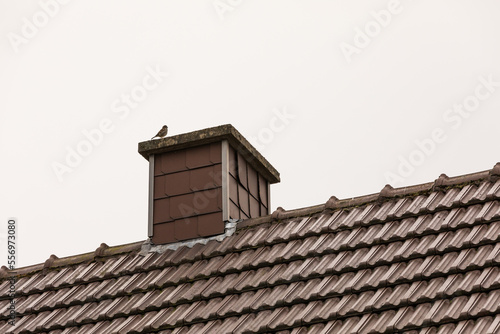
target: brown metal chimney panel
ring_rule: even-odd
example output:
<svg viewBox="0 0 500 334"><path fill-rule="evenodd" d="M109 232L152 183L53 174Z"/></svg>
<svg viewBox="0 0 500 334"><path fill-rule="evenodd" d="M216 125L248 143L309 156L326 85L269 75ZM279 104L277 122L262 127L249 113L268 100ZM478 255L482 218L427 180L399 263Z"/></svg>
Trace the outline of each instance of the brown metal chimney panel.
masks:
<svg viewBox="0 0 500 334"><path fill-rule="evenodd" d="M149 200L149 217L148 234L154 244L162 244L199 238L225 233L225 223L231 219L245 219L268 215L270 206L269 185L279 181L279 174L231 124L216 127L156 140L152 140L139 143L139 153L149 160L150 165Z"/></svg>

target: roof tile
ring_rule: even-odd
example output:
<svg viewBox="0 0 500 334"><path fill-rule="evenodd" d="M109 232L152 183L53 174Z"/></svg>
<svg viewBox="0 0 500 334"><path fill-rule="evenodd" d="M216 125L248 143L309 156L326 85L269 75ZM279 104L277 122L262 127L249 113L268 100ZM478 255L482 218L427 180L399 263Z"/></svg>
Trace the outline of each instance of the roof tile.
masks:
<svg viewBox="0 0 500 334"><path fill-rule="evenodd" d="M500 221L499 221L489 224L488 228L484 236L484 242L489 242L496 241L499 239L500 231Z"/></svg>
<svg viewBox="0 0 500 334"><path fill-rule="evenodd" d="M459 228L460 226L461 225L472 225L476 221L476 217L478 216L481 211L484 205L478 204L477 205L471 206L467 208L464 215L459 224Z"/></svg>
<svg viewBox="0 0 500 334"><path fill-rule="evenodd" d="M481 275L483 273L479 270L473 270L475 271L470 271L464 274L460 285L457 290L458 292L465 293L469 293L473 292L480 291L476 285L475 284Z"/></svg>
<svg viewBox="0 0 500 334"><path fill-rule="evenodd" d="M387 218L392 219L397 218L401 218L404 213L406 212L410 205L411 205L412 201L410 198L405 197L405 198L398 199L396 203L392 206L390 211L388 213Z"/></svg>
<svg viewBox="0 0 500 334"><path fill-rule="evenodd" d="M370 224L373 222L380 222L385 221L389 218L389 213L392 212L393 206L394 208L395 203L391 201L388 201L383 203L373 217L372 222L365 220L365 224Z"/></svg>
<svg viewBox="0 0 500 334"><path fill-rule="evenodd" d="M484 311L484 314L493 313L497 313L500 308L500 290L493 290L488 294L488 298L485 302L483 308L479 314L482 314Z"/></svg>
<svg viewBox="0 0 500 334"><path fill-rule="evenodd" d="M336 231L340 228L340 223L348 216L348 212L344 210L339 210L332 213L332 216L330 220L328 220L328 226L327 231Z"/></svg>
<svg viewBox="0 0 500 334"><path fill-rule="evenodd" d="M357 225L363 225L368 224L373 221L378 221L381 219L374 219L375 214L380 210L380 206L376 204L368 204L358 215L358 216L354 218L354 223Z"/></svg>
<svg viewBox="0 0 500 334"><path fill-rule="evenodd" d="M439 191L435 191L437 192L432 192L422 204L419 213L424 213L429 212L434 210L441 201L442 200L444 196L443 192Z"/></svg>
<svg viewBox="0 0 500 334"><path fill-rule="evenodd" d="M462 312L462 317L464 317L470 314L470 315L475 316L480 312L484 304L487 299L487 294L485 293L476 293L471 295L466 305L463 307Z"/></svg>
<svg viewBox="0 0 500 334"><path fill-rule="evenodd" d="M452 188L453 189L448 190L440 201L436 207L436 209L447 209L451 208L454 204L453 202L454 200L460 192L460 191L461 190Z"/></svg>
<svg viewBox="0 0 500 334"><path fill-rule="evenodd" d="M474 290L487 290L492 288L496 288L500 287L500 269L497 267L491 267L481 272L481 274L476 280L473 287Z"/></svg>
<svg viewBox="0 0 500 334"><path fill-rule="evenodd" d="M486 194L486 199L492 199L499 198L500 196L500 179L494 183L488 191L487 196Z"/></svg>
<svg viewBox="0 0 500 334"><path fill-rule="evenodd" d="M500 332L500 315L497 315L491 323L491 324L486 331L485 334L496 334ZM479 326L477 326L473 329L475 330L474 333L480 333L479 328L475 328ZM486 326L485 326L480 329L482 329L486 328Z"/></svg>
<svg viewBox="0 0 500 334"><path fill-rule="evenodd" d="M359 208L354 208L349 211L348 212L347 216L341 220L339 224L339 228L350 228L354 226L356 218L361 213L361 209Z"/></svg>
<svg viewBox="0 0 500 334"><path fill-rule="evenodd" d="M316 218L316 221L312 220L309 226L310 229L313 234L325 233L328 231L330 223L333 221L334 217L333 213L328 213L324 212L319 215L313 218Z"/></svg>

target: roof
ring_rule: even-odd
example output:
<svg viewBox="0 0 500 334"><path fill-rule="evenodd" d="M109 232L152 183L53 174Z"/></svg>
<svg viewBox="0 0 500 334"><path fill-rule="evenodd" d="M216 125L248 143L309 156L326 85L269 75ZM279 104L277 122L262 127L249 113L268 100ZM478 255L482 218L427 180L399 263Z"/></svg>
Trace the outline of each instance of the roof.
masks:
<svg viewBox="0 0 500 334"><path fill-rule="evenodd" d="M352 333L404 333L409 334L450 333L500 333L500 163L491 170L453 178L443 175L434 182L411 187L394 189L387 185L380 193L346 200L331 199L325 204L297 210L276 210L273 215L239 222L234 234L219 241L215 240L158 252L144 252L144 241L112 248L103 244L94 252L67 258L50 257L44 264L18 269L17 304L18 319L15 328L8 325L8 271L2 270L0 333L163 333L277 333L281 334Z"/></svg>

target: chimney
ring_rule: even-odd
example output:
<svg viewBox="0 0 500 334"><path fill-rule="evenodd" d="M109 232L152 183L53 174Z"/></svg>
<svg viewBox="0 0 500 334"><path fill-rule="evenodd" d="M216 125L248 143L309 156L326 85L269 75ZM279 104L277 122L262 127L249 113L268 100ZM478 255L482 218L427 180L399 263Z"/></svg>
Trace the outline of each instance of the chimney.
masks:
<svg viewBox="0 0 500 334"><path fill-rule="evenodd" d="M280 182L278 171L230 124L139 143L139 153L149 161L149 195L148 234L153 244L163 244L211 236L225 233L225 223L231 219L245 219L268 215L270 211L270 184Z"/></svg>

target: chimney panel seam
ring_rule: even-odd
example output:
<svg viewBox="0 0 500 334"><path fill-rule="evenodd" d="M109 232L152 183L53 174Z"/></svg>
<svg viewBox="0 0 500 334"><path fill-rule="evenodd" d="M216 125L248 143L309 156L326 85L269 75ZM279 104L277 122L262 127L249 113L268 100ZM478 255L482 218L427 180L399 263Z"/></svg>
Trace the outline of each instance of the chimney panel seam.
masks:
<svg viewBox="0 0 500 334"><path fill-rule="evenodd" d="M188 192L179 193L174 195L167 195L159 197L155 197L154 200L156 200L170 198L187 195L196 193L200 193L200 192L213 190L222 188L222 186L214 186L214 187L203 189L192 190Z"/></svg>

